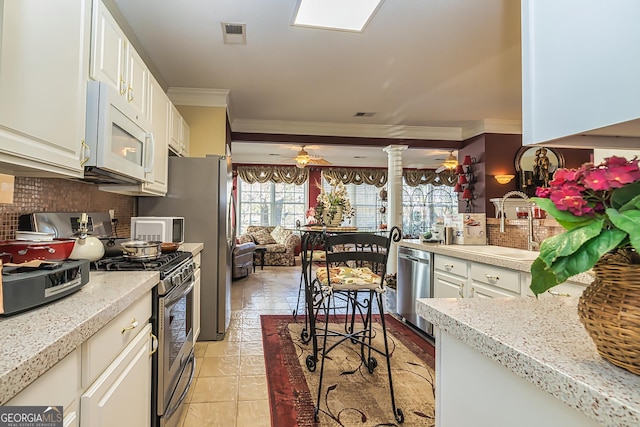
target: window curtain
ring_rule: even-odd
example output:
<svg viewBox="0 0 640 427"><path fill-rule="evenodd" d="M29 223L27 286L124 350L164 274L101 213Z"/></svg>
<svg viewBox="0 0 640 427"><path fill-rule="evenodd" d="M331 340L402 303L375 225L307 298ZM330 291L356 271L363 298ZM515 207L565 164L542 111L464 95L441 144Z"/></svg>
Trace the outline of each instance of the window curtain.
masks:
<svg viewBox="0 0 640 427"><path fill-rule="evenodd" d="M415 169L417 170L403 170L403 176L408 186L415 187L421 184L431 184L434 186L455 186L458 177L455 174L453 170L447 170L440 172L433 170Z"/></svg>
<svg viewBox="0 0 640 427"><path fill-rule="evenodd" d="M383 169L357 169L335 168L327 168L322 170L322 173L326 181L334 180L346 184L354 184L358 185L365 184L373 185L379 188L385 187L387 180L387 171Z"/></svg>
<svg viewBox="0 0 640 427"><path fill-rule="evenodd" d="M309 179L309 170L306 168L301 169L294 166L278 166L258 165L256 166L238 166L237 169L238 174L244 182L252 184L257 182L262 183L269 182L302 185Z"/></svg>
<svg viewBox="0 0 640 427"><path fill-rule="evenodd" d="M301 185L309 179L309 169L292 166L260 165L255 166L238 166L237 171L242 180L248 183L262 183L269 182ZM368 184L380 188L384 187L387 182L387 169L371 169L323 168L322 173L327 182L332 179L348 184ZM458 178L451 169L440 172L434 170L420 169L404 170L403 172L403 176L408 186L415 187L422 184L431 184L435 186L454 186Z"/></svg>
<svg viewBox="0 0 640 427"><path fill-rule="evenodd" d="M380 188L385 186L387 181L387 169L348 169L328 168L323 170L323 175L327 182L332 179L337 181L341 181L345 184L354 184L359 185L365 183ZM422 169L406 170L403 171L403 176L408 186L415 187L422 184L431 184L434 186L454 186L458 178L451 169L440 172L433 170Z"/></svg>

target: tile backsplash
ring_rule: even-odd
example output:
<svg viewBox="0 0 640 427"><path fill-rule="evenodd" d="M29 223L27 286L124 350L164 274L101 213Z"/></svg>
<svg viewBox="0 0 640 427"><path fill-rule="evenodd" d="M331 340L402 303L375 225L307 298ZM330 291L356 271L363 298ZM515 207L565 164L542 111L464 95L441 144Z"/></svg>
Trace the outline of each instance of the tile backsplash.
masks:
<svg viewBox="0 0 640 427"><path fill-rule="evenodd" d="M528 220L524 219L511 220L507 220L505 224L505 233L500 233L500 220L491 218L487 220L488 244L523 249L527 249L528 234ZM533 219L533 233L535 242L540 243L548 237L562 233L566 230L553 218L545 219Z"/></svg>
<svg viewBox="0 0 640 427"><path fill-rule="evenodd" d="M96 185L72 180L49 178L16 177L14 187L14 204L0 204L0 214L2 218L2 223L0 229L0 240L13 239L18 226L18 217L22 214L36 212L107 212L112 208L115 212L115 216L118 220L117 229L117 237L130 237L130 219L134 212L135 207L135 197L122 195L100 191Z"/></svg>

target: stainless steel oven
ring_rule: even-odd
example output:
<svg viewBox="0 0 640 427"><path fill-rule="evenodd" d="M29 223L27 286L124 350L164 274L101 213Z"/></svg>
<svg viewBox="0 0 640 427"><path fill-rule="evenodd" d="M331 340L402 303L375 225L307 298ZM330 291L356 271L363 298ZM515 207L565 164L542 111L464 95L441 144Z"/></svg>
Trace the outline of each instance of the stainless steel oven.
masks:
<svg viewBox="0 0 640 427"><path fill-rule="evenodd" d="M194 376L195 366L193 328L194 278L192 264L188 264L185 269L169 278L178 284L162 295L162 286L158 288L159 296L157 302L159 347L157 362L157 414L159 418L159 426L177 426L180 416L180 409Z"/></svg>
<svg viewBox="0 0 640 427"><path fill-rule="evenodd" d="M92 268L111 271L151 270L160 271L160 282L153 290L152 324L153 332L158 338L158 351L153 355L152 366L152 427L172 427L178 425L183 407L182 403L194 378L195 368L193 324L194 292L194 263L190 252L175 252L160 255L158 259L135 261L122 257L104 258L92 264Z"/></svg>

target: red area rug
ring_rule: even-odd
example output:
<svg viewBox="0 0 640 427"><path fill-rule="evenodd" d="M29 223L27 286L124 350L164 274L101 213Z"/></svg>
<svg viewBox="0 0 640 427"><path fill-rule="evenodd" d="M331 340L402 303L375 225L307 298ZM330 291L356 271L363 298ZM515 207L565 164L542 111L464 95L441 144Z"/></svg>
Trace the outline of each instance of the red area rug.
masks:
<svg viewBox="0 0 640 427"><path fill-rule="evenodd" d="M314 408L317 397L317 384L320 368L319 362L315 372L309 372L305 365L305 359L312 351L312 344L303 344L300 335L304 326L304 319L293 320L291 316L281 315L262 315L261 319L266 369L273 427L314 426L392 426L397 425L391 408L385 358L377 354L378 366L371 375L360 360L358 347L343 343L330 353L326 361L319 423L314 423ZM435 374L434 347L404 324L387 315L386 320L391 358L396 405L404 411L405 421L401 426L422 426L427 427L435 425L434 406L434 382ZM379 323L373 323L377 330L376 339L381 339L382 333ZM337 323L331 329L340 327Z"/></svg>

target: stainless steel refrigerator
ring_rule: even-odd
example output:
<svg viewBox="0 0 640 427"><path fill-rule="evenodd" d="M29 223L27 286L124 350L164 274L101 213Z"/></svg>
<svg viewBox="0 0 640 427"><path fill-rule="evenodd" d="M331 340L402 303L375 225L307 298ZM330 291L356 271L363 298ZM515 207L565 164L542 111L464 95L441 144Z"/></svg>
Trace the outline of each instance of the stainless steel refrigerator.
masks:
<svg viewBox="0 0 640 427"><path fill-rule="evenodd" d="M231 253L235 244L234 211L231 161L230 157L208 156L204 158L170 157L168 168L169 177L167 194L163 197L138 197L138 216L181 216L185 218L185 242L204 242L204 248L201 254L201 330L198 340L205 341L222 340L230 323L231 287Z"/></svg>

